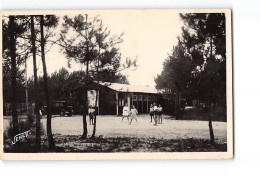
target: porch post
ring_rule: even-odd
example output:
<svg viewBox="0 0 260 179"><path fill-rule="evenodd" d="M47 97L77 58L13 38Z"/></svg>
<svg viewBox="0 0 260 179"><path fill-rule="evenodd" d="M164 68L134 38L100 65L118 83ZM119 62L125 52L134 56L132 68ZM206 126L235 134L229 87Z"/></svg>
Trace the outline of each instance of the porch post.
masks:
<svg viewBox="0 0 260 179"><path fill-rule="evenodd" d="M133 105L133 93L131 93L132 97L132 104L130 105Z"/></svg>
<svg viewBox="0 0 260 179"><path fill-rule="evenodd" d="M127 98L128 110L129 112L130 110L130 109L131 103L130 105L131 102L129 94L128 94Z"/></svg>
<svg viewBox="0 0 260 179"><path fill-rule="evenodd" d="M136 109L138 110L139 109L138 106L139 101L138 98L139 95L137 93L136 97L137 95L137 104ZM140 111L139 110L139 112L140 112Z"/></svg>
<svg viewBox="0 0 260 179"><path fill-rule="evenodd" d="M147 113L149 113L149 107L148 104L149 106L148 99L148 93L147 95Z"/></svg>
<svg viewBox="0 0 260 179"><path fill-rule="evenodd" d="M98 114L99 116L100 107L99 94L99 90L97 90L97 96L98 94L97 98L98 98L97 102L98 108Z"/></svg>
<svg viewBox="0 0 260 179"><path fill-rule="evenodd" d="M118 107L119 109L118 102L118 92L116 92L116 114L119 115L119 110Z"/></svg>

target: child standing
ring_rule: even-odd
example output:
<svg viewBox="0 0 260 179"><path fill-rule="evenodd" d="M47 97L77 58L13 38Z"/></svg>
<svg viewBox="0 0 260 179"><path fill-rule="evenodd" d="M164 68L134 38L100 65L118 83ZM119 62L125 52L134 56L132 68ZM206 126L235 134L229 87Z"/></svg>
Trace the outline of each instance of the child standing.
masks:
<svg viewBox="0 0 260 179"><path fill-rule="evenodd" d="M150 107L150 114L149 112L151 119L150 123L151 121L152 123L152 118L154 118L154 111L153 104L151 104Z"/></svg>
<svg viewBox="0 0 260 179"><path fill-rule="evenodd" d="M163 109L159 103L158 108L158 118L159 122L157 123L162 124L162 115Z"/></svg>
<svg viewBox="0 0 260 179"><path fill-rule="evenodd" d="M123 108L123 112L122 116L123 114L122 123L123 121L123 120L126 116L129 123L129 112L127 104L125 104L125 106Z"/></svg>
<svg viewBox="0 0 260 179"><path fill-rule="evenodd" d="M158 121L158 108L155 102L154 104L154 108L153 106L154 111L154 115L155 123L154 125L157 125Z"/></svg>
<svg viewBox="0 0 260 179"><path fill-rule="evenodd" d="M91 105L89 108L89 117L90 125L93 125L94 123L95 114L95 110Z"/></svg>
<svg viewBox="0 0 260 179"><path fill-rule="evenodd" d="M136 122L139 122L137 121L137 116L138 112L134 105L133 104L131 111L130 110L131 116L131 120L129 124L131 125L133 118L134 120L135 118Z"/></svg>

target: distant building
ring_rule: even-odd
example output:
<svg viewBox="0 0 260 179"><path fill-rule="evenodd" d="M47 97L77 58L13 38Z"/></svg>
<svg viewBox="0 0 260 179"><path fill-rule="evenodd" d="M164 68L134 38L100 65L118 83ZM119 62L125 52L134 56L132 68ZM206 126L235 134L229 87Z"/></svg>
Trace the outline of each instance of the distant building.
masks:
<svg viewBox="0 0 260 179"><path fill-rule="evenodd" d="M155 103L160 104L163 108L163 113L173 114L180 108L181 104L182 98L181 94L174 93L172 96L168 96L161 93L154 87L123 84L106 82L102 82L98 83L93 83L87 87L88 102L88 106L95 107L97 104L96 112L100 115L122 115L123 105L128 104L129 109L134 104L140 115L141 114L149 113L149 109L151 104ZM82 100L82 87L74 88L74 91L70 92L67 99L64 99L64 103L66 102L68 106L72 106L74 114L82 114L83 109ZM3 107L4 109L4 115L11 115L11 108L10 103L4 103ZM18 107L18 113L21 114L26 111L26 107L25 103L19 103L17 107ZM57 107L55 102L60 100L58 99L52 103L53 107ZM72 98L75 97L78 92L80 98ZM44 106L44 101L41 105ZM97 98L97 103L95 102Z"/></svg>
<svg viewBox="0 0 260 179"><path fill-rule="evenodd" d="M129 110L132 105L136 107L139 113L149 113L149 105L155 102L162 105L164 109L167 109L168 107L169 100L163 97L163 95L158 92L156 88L152 87L144 86L140 86L124 84L104 82L100 82L99 84L95 84L88 88L88 100L89 100L88 104L93 106L95 102L95 95L98 95L97 98L98 99L97 104L97 110L98 114L105 115L109 114L112 115L121 115L124 104L128 104Z"/></svg>

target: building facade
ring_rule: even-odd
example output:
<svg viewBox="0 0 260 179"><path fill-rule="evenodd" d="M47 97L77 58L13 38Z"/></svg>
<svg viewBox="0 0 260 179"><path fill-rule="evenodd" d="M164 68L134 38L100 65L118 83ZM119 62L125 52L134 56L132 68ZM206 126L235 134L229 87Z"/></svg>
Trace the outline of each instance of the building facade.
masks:
<svg viewBox="0 0 260 179"><path fill-rule="evenodd" d="M140 114L149 113L150 105L154 103L159 104L165 109L167 109L169 105L169 100L161 95L163 94L158 93L157 89L152 87L146 86L138 86L125 84L102 82L97 84L91 89L88 90L88 95L90 91L96 90L95 94L97 94L98 104L97 108L98 114L105 115L109 114L112 115L122 115L123 106L128 105L129 110L134 105ZM89 100L89 104L94 103ZM94 99L93 97L90 98Z"/></svg>

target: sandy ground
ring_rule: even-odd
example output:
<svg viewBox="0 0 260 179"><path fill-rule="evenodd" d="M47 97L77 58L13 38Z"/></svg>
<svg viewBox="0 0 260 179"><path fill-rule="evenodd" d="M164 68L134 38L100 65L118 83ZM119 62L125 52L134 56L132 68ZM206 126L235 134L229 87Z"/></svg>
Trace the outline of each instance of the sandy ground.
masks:
<svg viewBox="0 0 260 179"><path fill-rule="evenodd" d="M134 119L131 125L129 125L126 118L122 123L122 117L114 116L97 116L97 129L96 136L113 137L139 137L145 138L152 137L160 139L180 139L194 138L201 139L209 139L208 121L181 120L175 120L167 116L163 115L163 124L159 124L155 127L150 121L150 116L146 115L138 115L138 124ZM52 130L54 134L71 135L81 135L83 130L82 123L82 116L75 116L71 117L52 117ZM217 143L223 143L227 141L227 137L226 128L227 130L226 122L219 122L213 121L213 127L216 140ZM88 135L92 134L93 125L88 125ZM42 122L46 132L46 118L42 118ZM8 125L8 120L4 120L4 130Z"/></svg>
<svg viewBox="0 0 260 179"><path fill-rule="evenodd" d="M180 138L184 139L188 138L209 139L208 122L204 121L196 121L174 120L169 118L169 116L164 116L163 124L159 124L155 127L150 121L150 117L147 115L138 115L138 124L134 119L131 125L129 125L126 118L122 123L122 118L115 116L97 116L97 130L96 134L97 136L101 135L105 137L149 137L169 139L175 139ZM75 116L73 117L57 117L53 118L52 125L53 134L58 133L64 135L78 135L82 134L82 116ZM213 126L216 142L221 143L226 142L227 138L226 129L226 122L213 122ZM92 135L93 126L88 124L88 133ZM45 128L46 120L47 119L43 119L42 121Z"/></svg>

